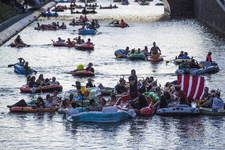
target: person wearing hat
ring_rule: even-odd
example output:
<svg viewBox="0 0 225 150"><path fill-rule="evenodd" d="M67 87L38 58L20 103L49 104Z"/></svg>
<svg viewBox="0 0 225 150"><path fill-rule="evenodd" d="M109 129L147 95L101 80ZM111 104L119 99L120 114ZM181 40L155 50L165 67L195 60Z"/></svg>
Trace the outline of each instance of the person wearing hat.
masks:
<svg viewBox="0 0 225 150"><path fill-rule="evenodd" d="M122 78L119 80L120 84L116 85L115 92L115 94L119 94L124 95L127 91L127 89L125 87L124 79Z"/></svg>
<svg viewBox="0 0 225 150"><path fill-rule="evenodd" d="M131 76L129 77L130 91L130 98L133 99L137 97L138 96L137 89L138 89L137 84L137 79L136 72L133 68L131 71Z"/></svg>
<svg viewBox="0 0 225 150"><path fill-rule="evenodd" d="M87 82L86 87L87 88L95 87L96 86L92 84L92 80L93 81L89 76L88 80L88 84Z"/></svg>
<svg viewBox="0 0 225 150"><path fill-rule="evenodd" d="M222 99L220 97L220 92L216 92L215 94L215 98L212 98L211 101L207 101L207 102L201 105L198 106L201 107L206 105L211 104L212 104L212 109L216 109L217 110L219 109L223 110L224 108L224 103Z"/></svg>
<svg viewBox="0 0 225 150"><path fill-rule="evenodd" d="M18 65L21 66L24 66L25 62L25 60L21 57L17 59L20 61L16 64Z"/></svg>
<svg viewBox="0 0 225 150"><path fill-rule="evenodd" d="M94 73L94 68L92 66L94 65L90 62L88 65L88 67L84 70L89 71L90 71Z"/></svg>

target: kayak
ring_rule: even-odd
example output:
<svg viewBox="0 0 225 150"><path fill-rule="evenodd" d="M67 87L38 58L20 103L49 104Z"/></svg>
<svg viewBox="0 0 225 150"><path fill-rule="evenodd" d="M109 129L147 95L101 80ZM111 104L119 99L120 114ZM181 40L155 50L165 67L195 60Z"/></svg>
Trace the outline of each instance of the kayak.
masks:
<svg viewBox="0 0 225 150"><path fill-rule="evenodd" d="M100 89L101 88L96 87L86 88L85 86L85 92L88 93L88 98L92 99L96 99L98 95L99 95L101 94ZM69 98L70 94L73 94L73 96L76 100L76 96L77 98L78 96L77 92L78 93L77 89L71 89L73 90L66 91L64 94L64 98L70 99ZM90 105L89 100L87 101L84 100L83 102L85 106L89 106ZM97 105L100 103L96 102L96 106Z"/></svg>
<svg viewBox="0 0 225 150"><path fill-rule="evenodd" d="M155 61L153 62L163 61L163 57L159 57L155 59L153 58L150 57L152 56L148 56L147 59L147 61Z"/></svg>
<svg viewBox="0 0 225 150"><path fill-rule="evenodd" d="M44 13L43 11L42 16L45 17L58 17L58 14L52 13Z"/></svg>
<svg viewBox="0 0 225 150"><path fill-rule="evenodd" d="M187 74L196 75L200 75L208 73L216 73L220 70L218 66L210 66L208 67L199 69L197 68L189 68L191 69L187 68L184 68L176 70L176 72L174 73L179 74Z"/></svg>
<svg viewBox="0 0 225 150"><path fill-rule="evenodd" d="M96 31L92 29L82 29L78 31L80 33L78 34L88 35L92 34L96 34Z"/></svg>
<svg viewBox="0 0 225 150"><path fill-rule="evenodd" d="M127 58L127 53L126 54L124 49L119 49L119 50L116 50L114 54L115 54L116 57L119 55L121 55L119 58ZM121 54L122 54L122 55Z"/></svg>
<svg viewBox="0 0 225 150"><path fill-rule="evenodd" d="M190 115L196 115L200 113L199 109L197 108L193 108L188 105L182 104L178 105L174 105L170 104L169 103L168 108L165 108L157 109L156 113L157 115L168 116L175 116L179 115L177 116Z"/></svg>
<svg viewBox="0 0 225 150"><path fill-rule="evenodd" d="M75 48L79 50L94 50L94 46L90 45L85 45L87 44L83 45L77 44L79 45L75 45Z"/></svg>
<svg viewBox="0 0 225 150"><path fill-rule="evenodd" d="M95 76L95 74L93 72L84 70L80 70L82 71L73 71L71 72L73 76L87 77Z"/></svg>
<svg viewBox="0 0 225 150"><path fill-rule="evenodd" d="M46 108L42 110L38 108L33 109L32 107L12 107L8 109L12 112L54 112L58 110L56 107Z"/></svg>
<svg viewBox="0 0 225 150"><path fill-rule="evenodd" d="M225 110L224 109L220 110L222 109L216 109L208 108L200 107L200 114L211 115L225 115Z"/></svg>
<svg viewBox="0 0 225 150"><path fill-rule="evenodd" d="M75 47L75 44L69 45L71 44L63 43L54 43L53 46L58 46L58 47L62 46L69 47Z"/></svg>
<svg viewBox="0 0 225 150"><path fill-rule="evenodd" d="M149 104L149 107L145 107L140 110L139 109L138 115L143 116L150 116L154 114L155 108L150 108L151 105L155 105L154 104L153 100L149 97L146 96L147 99ZM125 95L127 96L122 96L118 99L114 105L115 106L119 109L122 110L127 110L128 100L130 99L130 95Z"/></svg>
<svg viewBox="0 0 225 150"><path fill-rule="evenodd" d="M34 72L32 71L25 70L23 66L18 65L14 65L14 70L16 73L28 75L28 74L32 74Z"/></svg>
<svg viewBox="0 0 225 150"><path fill-rule="evenodd" d="M117 122L126 120L134 118L136 116L134 110L131 110L132 113L130 113L126 111L117 110L117 108L115 107L104 107L102 111L100 112L90 111L92 112L84 112L67 117L67 120L71 122Z"/></svg>
<svg viewBox="0 0 225 150"><path fill-rule="evenodd" d="M20 88L21 92L52 92L55 91L53 90L62 91L63 87L60 85L49 85L38 87L30 87L26 85Z"/></svg>

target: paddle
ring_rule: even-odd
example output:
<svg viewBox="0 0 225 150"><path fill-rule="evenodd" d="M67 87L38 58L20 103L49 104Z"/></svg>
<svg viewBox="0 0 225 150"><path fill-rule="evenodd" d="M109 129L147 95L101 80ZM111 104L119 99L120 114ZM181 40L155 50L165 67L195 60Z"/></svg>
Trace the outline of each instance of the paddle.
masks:
<svg viewBox="0 0 225 150"><path fill-rule="evenodd" d="M85 91L85 87L83 86L81 86L81 92L83 95ZM82 100L82 113L83 111L83 98Z"/></svg>
<svg viewBox="0 0 225 150"><path fill-rule="evenodd" d="M8 67L11 67L17 65L15 64L9 64Z"/></svg>
<svg viewBox="0 0 225 150"><path fill-rule="evenodd" d="M123 54L118 54L117 56L119 59L122 55Z"/></svg>

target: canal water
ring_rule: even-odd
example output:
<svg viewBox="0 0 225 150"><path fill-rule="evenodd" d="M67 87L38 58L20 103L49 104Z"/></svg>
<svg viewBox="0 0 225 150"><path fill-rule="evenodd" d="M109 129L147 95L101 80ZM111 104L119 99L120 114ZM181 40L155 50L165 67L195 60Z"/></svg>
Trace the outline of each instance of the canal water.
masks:
<svg viewBox="0 0 225 150"><path fill-rule="evenodd" d="M134 2L127 6L121 5L110 0L99 0L98 5L107 6L117 4L118 9L106 10L97 9L98 14L86 16L90 19L98 19L101 26L98 30L97 34L92 36L88 35L82 37L85 41L90 37L96 48L92 51L81 51L74 48L52 47L52 40L57 40L58 36L64 39L77 37L79 26L69 26L70 21L79 17L79 15L71 15L69 10L59 13L59 17L55 18L40 18L19 33L23 41L32 46L24 48L12 48L8 46L15 38L10 39L6 44L0 47L0 135L1 149L110 149L224 149L225 145L225 117L221 116L205 116L201 115L192 117L163 117L155 115L150 117L137 117L131 120L117 123L74 123L68 122L64 116L56 112L54 113L35 114L25 113L10 113L6 106L14 103L21 99L30 100L31 98L40 96L45 97L47 93L35 94L28 94L20 93L20 87L26 83L26 76L14 73L13 67L8 67L9 64L13 64L17 62L18 57L23 57L29 64L33 68L38 71L36 78L40 74L44 74L45 79L55 76L63 87L63 91L58 94L63 97L64 92L74 88L70 86L78 80L85 86L87 82L87 78L81 78L73 77L69 72L75 69L77 65L82 64L86 67L90 61L95 69L96 74L93 78L95 85L102 84L108 87L114 87L123 74L127 81L131 70L135 69L139 79L152 76L163 86L166 82L176 80L177 77L175 73L177 67L173 62L174 57L178 55L181 50L186 51L198 61L204 61L208 52L212 50L212 59L219 64L220 70L217 74L205 75L206 83L210 90L215 89L221 90L221 97L225 100L224 79L225 74L223 65L224 61L223 57L225 45L224 38L216 34L205 25L201 23L195 18L185 19L169 19L164 14L164 7L154 5L157 1L152 2L147 6L141 6ZM145 61L132 61L125 59L119 59L115 57L114 52L118 49L124 49L127 45L131 48L144 48L144 45L151 49L153 41L160 47L164 61L156 64ZM41 24L47 24L54 21L63 22L67 25L67 30L49 31L40 31L34 30L38 22ZM120 28L110 27L109 23L116 19L123 20L131 26L126 28ZM168 65L165 61L169 61Z"/></svg>

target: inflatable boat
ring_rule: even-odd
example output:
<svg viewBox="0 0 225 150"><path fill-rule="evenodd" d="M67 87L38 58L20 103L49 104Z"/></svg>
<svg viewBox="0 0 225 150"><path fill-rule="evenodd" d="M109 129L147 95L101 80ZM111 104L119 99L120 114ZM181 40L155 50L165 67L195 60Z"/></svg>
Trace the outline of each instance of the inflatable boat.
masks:
<svg viewBox="0 0 225 150"><path fill-rule="evenodd" d="M133 53L135 54L128 53L128 56L127 57L131 60L145 60L145 55L141 52L140 54L136 53L137 54Z"/></svg>
<svg viewBox="0 0 225 150"><path fill-rule="evenodd" d="M151 61L154 62L163 61L163 57L153 58L150 56L148 56L147 59L147 61Z"/></svg>
<svg viewBox="0 0 225 150"><path fill-rule="evenodd" d="M12 107L8 109L12 112L33 112L31 113L40 112L54 112L58 110L56 107L47 108L43 109L39 109L39 108L34 109L31 107Z"/></svg>
<svg viewBox="0 0 225 150"><path fill-rule="evenodd" d="M118 8L115 4L114 6L102 7L100 4L100 9L109 9Z"/></svg>
<svg viewBox="0 0 225 150"><path fill-rule="evenodd" d="M150 108L151 105L155 105L154 104L153 100L149 97L147 97L148 103L149 103L149 107L145 107L138 111L137 115L144 116L150 116L154 114L155 108ZM125 95L127 96L122 96L118 99L114 105L115 106L119 109L122 110L127 110L128 100L130 99L130 95Z"/></svg>
<svg viewBox="0 0 225 150"><path fill-rule="evenodd" d="M170 104L169 103L168 108L165 108L157 109L156 112L157 115L168 116L178 116L176 115L180 116L181 114L181 116L186 115L198 115L200 112L198 108L193 108L188 105L182 104L178 105L174 105Z"/></svg>
<svg viewBox="0 0 225 150"><path fill-rule="evenodd" d="M64 12L64 9L60 8L55 8L57 9L53 9L50 11L60 12Z"/></svg>
<svg viewBox="0 0 225 150"><path fill-rule="evenodd" d="M54 13L44 13L44 11L41 15L44 17L58 17L58 14Z"/></svg>
<svg viewBox="0 0 225 150"><path fill-rule="evenodd" d="M88 98L92 99L96 99L98 95L102 94L101 93L100 90L101 89L97 87L87 88L85 86L85 93L88 93ZM78 98L78 93L77 89L71 89L73 90L66 91L64 94L64 98L65 98L69 99L70 93L71 95L72 93L75 100L77 96ZM84 105L88 106L90 105L89 100L86 102L85 100L83 101ZM98 105L97 101L96 104Z"/></svg>
<svg viewBox="0 0 225 150"><path fill-rule="evenodd" d="M145 1L143 2L139 2L139 5L149 5L149 2Z"/></svg>
<svg viewBox="0 0 225 150"><path fill-rule="evenodd" d="M93 72L84 70L79 70L81 71L73 71L71 72L73 76L87 77L95 76L95 74Z"/></svg>
<svg viewBox="0 0 225 150"><path fill-rule="evenodd" d="M58 108L58 113L63 114L67 113L65 112L67 111L63 108ZM79 113L84 112L86 112L86 109L84 107L82 110L82 107L79 107L75 109L78 110Z"/></svg>
<svg viewBox="0 0 225 150"><path fill-rule="evenodd" d="M184 60L185 63L190 63L192 59L174 59L174 63L177 64L182 64L180 63Z"/></svg>
<svg viewBox="0 0 225 150"><path fill-rule="evenodd" d="M87 35L96 34L96 31L92 29L82 29L78 31L80 33L78 34Z"/></svg>
<svg viewBox="0 0 225 150"><path fill-rule="evenodd" d="M27 86L24 86L20 88L21 92L53 92L54 90L61 91L62 91L63 87L60 85L49 85L38 87L30 87L26 85Z"/></svg>
<svg viewBox="0 0 225 150"><path fill-rule="evenodd" d="M214 109L210 108L200 107L200 114L209 115L225 115L225 110L224 109L220 110L222 109Z"/></svg>
<svg viewBox="0 0 225 150"><path fill-rule="evenodd" d="M84 112L67 117L67 120L71 122L117 122L126 120L134 118L136 115L134 111L135 110L131 110L132 113L130 113L126 111L117 110L117 108L115 107L104 107L102 111L100 112L93 111L89 112Z"/></svg>
<svg viewBox="0 0 225 150"><path fill-rule="evenodd" d="M188 69L190 68L184 68L176 70L176 72L174 73L179 74L187 74L196 75L200 75L208 73L216 73L220 70L218 66L208 66L210 67L202 68L203 69L192 68Z"/></svg>
<svg viewBox="0 0 225 150"><path fill-rule="evenodd" d="M104 96L108 96L113 92L114 88L111 88L108 87L100 89L101 94Z"/></svg>
<svg viewBox="0 0 225 150"><path fill-rule="evenodd" d="M156 3L155 6L164 6L164 4L162 3Z"/></svg>
<svg viewBox="0 0 225 150"><path fill-rule="evenodd" d="M21 44L11 43L10 46L13 47L29 47L31 45Z"/></svg>
<svg viewBox="0 0 225 150"><path fill-rule="evenodd" d="M121 58L127 58L127 52L126 54L124 49L118 49L120 50L116 50L114 54L115 54L116 57ZM119 56L121 57L118 57Z"/></svg>
<svg viewBox="0 0 225 150"><path fill-rule="evenodd" d="M75 47L75 44L71 44L63 43L54 43L53 46L59 47L63 46L64 47Z"/></svg>
<svg viewBox="0 0 225 150"><path fill-rule="evenodd" d="M76 47L75 48L79 50L94 50L94 46L85 44L86 45L82 45L78 44L74 46Z"/></svg>
<svg viewBox="0 0 225 150"><path fill-rule="evenodd" d="M25 74L26 75L34 73L32 72L34 71L31 71L25 70L23 66L18 65L14 65L14 71L19 74Z"/></svg>

